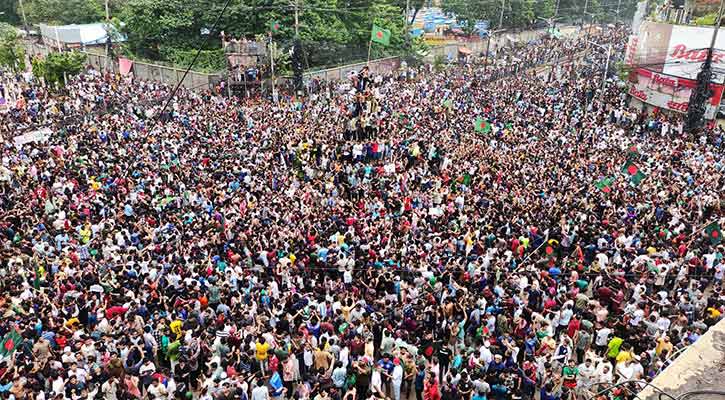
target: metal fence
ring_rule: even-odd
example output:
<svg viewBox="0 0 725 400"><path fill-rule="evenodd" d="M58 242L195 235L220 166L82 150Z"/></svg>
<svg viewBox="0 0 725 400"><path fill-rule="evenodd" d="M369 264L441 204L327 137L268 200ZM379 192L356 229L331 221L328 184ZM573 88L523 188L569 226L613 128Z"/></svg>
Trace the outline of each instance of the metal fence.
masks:
<svg viewBox="0 0 725 400"><path fill-rule="evenodd" d="M513 33L504 33L491 38L490 45L483 39L476 39L432 47L430 52L425 61L432 62L436 56L443 56L452 60L457 56L459 47L466 47L474 53L483 53L488 45L490 50L496 50L506 45L510 42L525 43L542 37L545 33L544 29L524 31ZM350 72L358 71L367 64L373 73L388 74L399 68L402 60L396 56L373 60L368 63L363 62L308 72L304 74L305 80L317 79L323 81L331 81L345 79ZM184 75L184 70L168 66L133 61L133 71L135 77L139 79L156 81L170 85L176 85ZM182 82L182 86L191 90L201 90L212 89L225 77L220 73L208 74L194 71L190 71ZM107 60L106 55L84 52L88 57L88 63L97 69L119 72L118 59ZM27 42L26 47L30 55L46 55L50 52L55 50L41 44ZM283 83L290 77L280 77L277 82Z"/></svg>
<svg viewBox="0 0 725 400"><path fill-rule="evenodd" d="M151 80L174 86L182 79L185 70L167 66L136 61L133 61L133 65L132 72L135 78L143 80ZM193 71L189 71L182 83L183 87L190 90L200 90L212 89L221 81L222 77L220 74L210 74ZM98 54L89 52L83 52L87 57L87 63L96 69L101 70L109 71L114 73L119 72L119 64L117 58L109 58L102 54ZM30 42L26 42L26 48L30 56L40 55L45 56L55 50L43 45Z"/></svg>

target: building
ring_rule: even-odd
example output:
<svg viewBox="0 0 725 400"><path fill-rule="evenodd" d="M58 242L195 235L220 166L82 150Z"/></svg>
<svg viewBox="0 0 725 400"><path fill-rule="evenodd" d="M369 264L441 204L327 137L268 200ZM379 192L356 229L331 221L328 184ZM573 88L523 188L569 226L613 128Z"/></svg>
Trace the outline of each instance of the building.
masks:
<svg viewBox="0 0 725 400"><path fill-rule="evenodd" d="M50 25L40 24L40 32L43 42L47 45L54 48L85 48L89 46L105 46L110 33L113 42L125 41L125 37L116 31L109 24L99 23L91 23L93 24L69 25L56 26Z"/></svg>
<svg viewBox="0 0 725 400"><path fill-rule="evenodd" d="M630 68L629 89L633 106L651 110L655 108L676 113L686 113L692 91L695 87L697 76L707 55L714 31L713 27L681 25L650 21L643 21L637 32L631 36L628 45L625 63ZM723 85L725 78L725 34L718 35L713 56L713 76L710 87L712 94L706 108L705 118L711 120L716 118L723 95Z"/></svg>

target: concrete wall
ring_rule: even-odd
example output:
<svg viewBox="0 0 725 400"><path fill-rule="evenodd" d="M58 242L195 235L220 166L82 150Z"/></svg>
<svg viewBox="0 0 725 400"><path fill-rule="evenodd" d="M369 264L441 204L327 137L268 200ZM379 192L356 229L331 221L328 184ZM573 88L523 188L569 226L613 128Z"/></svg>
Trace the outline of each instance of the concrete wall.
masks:
<svg viewBox="0 0 725 400"><path fill-rule="evenodd" d="M175 86L182 78L185 70L166 66L135 61L134 60L132 72L135 78L143 80L149 80L158 81L168 85ZM213 88L221 79L220 74L210 74L193 71L189 71L186 77L182 82L182 86L187 89L200 91ZM87 60L88 64L99 70L108 70L115 73L119 71L117 59L108 60L104 54L99 54L91 52L84 52L87 56ZM39 55L45 56L54 50L42 45L28 42L26 46L27 51L30 56Z"/></svg>
<svg viewBox="0 0 725 400"><path fill-rule="evenodd" d="M725 391L725 319L721 321L712 327L693 344L675 359L673 363L652 380L652 384L676 398L688 392L699 390L718 390ZM649 386L637 395L641 400L660 400L658 391ZM700 394L689 399L691 400L722 400L723 396ZM663 395L662 400L671 398Z"/></svg>

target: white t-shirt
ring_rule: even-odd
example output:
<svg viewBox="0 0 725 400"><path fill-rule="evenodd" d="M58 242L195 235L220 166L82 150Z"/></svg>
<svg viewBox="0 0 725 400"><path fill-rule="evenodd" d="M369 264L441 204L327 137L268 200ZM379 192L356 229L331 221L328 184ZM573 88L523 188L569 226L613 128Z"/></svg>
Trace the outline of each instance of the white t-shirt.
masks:
<svg viewBox="0 0 725 400"><path fill-rule="evenodd" d="M595 342L597 346L606 346L608 342L609 334L611 333L611 329L606 327L597 331L596 338Z"/></svg>

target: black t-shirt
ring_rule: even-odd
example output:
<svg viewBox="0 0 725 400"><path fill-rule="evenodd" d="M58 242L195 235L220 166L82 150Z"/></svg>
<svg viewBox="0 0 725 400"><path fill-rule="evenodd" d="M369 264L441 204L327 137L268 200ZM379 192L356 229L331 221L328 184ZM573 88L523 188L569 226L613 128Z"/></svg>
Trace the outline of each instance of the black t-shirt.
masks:
<svg viewBox="0 0 725 400"><path fill-rule="evenodd" d="M446 346L442 346L438 351L438 358L440 363L443 364L448 364L450 361L451 352L449 348Z"/></svg>

